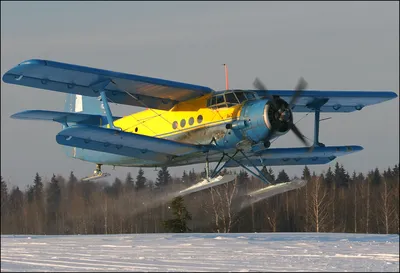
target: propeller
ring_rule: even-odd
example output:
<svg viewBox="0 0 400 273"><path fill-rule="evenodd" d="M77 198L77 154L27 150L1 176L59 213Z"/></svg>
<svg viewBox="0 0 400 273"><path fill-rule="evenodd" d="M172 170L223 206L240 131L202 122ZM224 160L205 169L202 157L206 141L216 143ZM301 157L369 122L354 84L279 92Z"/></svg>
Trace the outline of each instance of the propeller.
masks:
<svg viewBox="0 0 400 273"><path fill-rule="evenodd" d="M273 108L275 112L274 114L280 121L278 126L272 126L271 122L271 128L268 133L266 137L267 142L275 132L280 130L285 126L295 134L297 138L299 138L305 146L310 147L303 135L293 122L291 110L293 106L301 96L302 93L307 86L307 82L301 77L296 85L294 94L291 99L289 103L282 103L283 100L278 96L272 96L269 92L264 84L257 78L255 80L253 84L254 87L259 90L265 91L264 95L268 100Z"/></svg>

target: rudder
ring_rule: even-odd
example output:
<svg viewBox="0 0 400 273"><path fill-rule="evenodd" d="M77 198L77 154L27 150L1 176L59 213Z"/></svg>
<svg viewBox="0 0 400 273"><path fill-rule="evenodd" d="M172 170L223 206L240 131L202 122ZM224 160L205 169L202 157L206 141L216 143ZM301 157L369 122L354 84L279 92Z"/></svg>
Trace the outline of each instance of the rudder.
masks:
<svg viewBox="0 0 400 273"><path fill-rule="evenodd" d="M96 97L91 97L79 95L71 94L67 94L66 97L64 107L64 111L68 112L79 113L93 114L106 115L104 107L103 102ZM73 147L63 146L64 151L68 157L76 157L78 153L84 153L83 149ZM64 129L67 127L63 124L62 127Z"/></svg>

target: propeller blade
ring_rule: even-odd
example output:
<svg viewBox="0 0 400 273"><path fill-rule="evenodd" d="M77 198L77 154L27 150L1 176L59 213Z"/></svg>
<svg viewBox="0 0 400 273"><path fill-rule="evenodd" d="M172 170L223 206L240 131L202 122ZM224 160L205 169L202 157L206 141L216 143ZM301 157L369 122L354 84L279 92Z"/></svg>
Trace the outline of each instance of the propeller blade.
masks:
<svg viewBox="0 0 400 273"><path fill-rule="evenodd" d="M257 77L253 83L253 85L256 89L265 91L265 95L269 101L273 104L276 109L277 107L277 105L274 98L269 94L268 90L264 84L263 84Z"/></svg>
<svg viewBox="0 0 400 273"><path fill-rule="evenodd" d="M298 82L295 89L295 92L289 104L289 108L291 109L298 99L303 91L307 86L307 82L303 79L305 78L301 77Z"/></svg>
<svg viewBox="0 0 400 273"><path fill-rule="evenodd" d="M304 145L308 147L309 145L308 143L303 136L299 130L295 125L296 124L291 123L290 128L293 132L304 144Z"/></svg>

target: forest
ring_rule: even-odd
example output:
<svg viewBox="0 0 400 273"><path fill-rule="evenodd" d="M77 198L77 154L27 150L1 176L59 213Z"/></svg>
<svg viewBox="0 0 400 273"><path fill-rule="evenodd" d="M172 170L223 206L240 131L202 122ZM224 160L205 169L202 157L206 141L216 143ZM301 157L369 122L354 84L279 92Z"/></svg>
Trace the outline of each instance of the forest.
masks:
<svg viewBox="0 0 400 273"><path fill-rule="evenodd" d="M300 177L309 182L302 188L277 195L267 199L242 207L241 203L247 192L266 187L263 183L243 170L237 173L237 178L232 182L199 192L184 196L184 205L191 217L186 226L193 232L215 232L219 233L238 232L330 232L399 234L399 164L383 170L375 169L364 174L348 171L337 162L333 168L329 167L320 174L312 173L306 165ZM198 182L205 176L205 172L184 171L181 177L172 177L167 167L159 168L157 179L153 181L146 178L144 170L140 168L136 178L128 172L125 178L115 178L111 184L106 181L83 182L71 172L67 178L54 174L50 181L44 181L37 172L30 184L24 189L7 184L1 177L1 234L111 234L134 233L158 233L167 232L162 223L173 216L170 205L172 194ZM263 168L263 172L271 177L275 183L288 182L290 179L283 168L276 175L271 168Z"/></svg>

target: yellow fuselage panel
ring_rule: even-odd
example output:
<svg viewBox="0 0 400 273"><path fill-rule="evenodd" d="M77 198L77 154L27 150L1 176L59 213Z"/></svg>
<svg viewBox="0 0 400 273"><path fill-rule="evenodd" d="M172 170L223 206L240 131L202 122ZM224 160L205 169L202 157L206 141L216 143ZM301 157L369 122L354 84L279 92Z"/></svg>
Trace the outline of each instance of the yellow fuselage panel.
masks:
<svg viewBox="0 0 400 273"><path fill-rule="evenodd" d="M235 119L240 115L241 105L238 105L227 108L212 109L207 107L207 97L200 98L185 102L181 102L168 111L149 109L126 116L118 120L114 121L114 126L121 128L124 131L154 137L175 139L178 138L181 142L194 143L207 142L211 141L210 136L213 132L208 129L217 125L221 125ZM195 130L196 134L191 137L178 137L181 135L191 135ZM203 135L206 139L198 139ZM206 137L204 131L209 131Z"/></svg>

